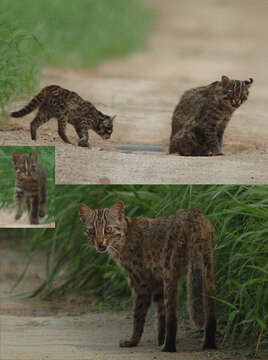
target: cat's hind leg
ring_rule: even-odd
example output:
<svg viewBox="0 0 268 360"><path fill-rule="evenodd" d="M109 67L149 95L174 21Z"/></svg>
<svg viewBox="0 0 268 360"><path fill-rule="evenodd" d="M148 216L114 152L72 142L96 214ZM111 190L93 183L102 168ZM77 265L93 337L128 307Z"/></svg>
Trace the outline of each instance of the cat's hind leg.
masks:
<svg viewBox="0 0 268 360"><path fill-rule="evenodd" d="M194 133L194 132L185 131L183 128L182 130L175 134L172 138L170 144L169 153L177 153L183 156L195 156L197 151L196 146L197 148L197 144L196 137Z"/></svg>
<svg viewBox="0 0 268 360"><path fill-rule="evenodd" d="M50 120L50 117L46 111L45 111L41 106L36 116L32 121L30 126L31 130L31 136L32 140L36 140L37 136L37 129L43 124Z"/></svg>
<svg viewBox="0 0 268 360"><path fill-rule="evenodd" d="M177 303L178 283L178 279L177 274L169 273L164 280L164 301L165 305L166 323L166 331L164 345L161 351L168 352L176 352L176 344L177 322Z"/></svg>
<svg viewBox="0 0 268 360"><path fill-rule="evenodd" d="M158 290L160 291L155 292L153 296L153 301L155 305L157 310L158 320L158 344L159 346L163 345L165 338L165 325L166 327L165 312L164 299L163 288L162 288Z"/></svg>
<svg viewBox="0 0 268 360"><path fill-rule="evenodd" d="M68 138L66 134L66 132L67 118L65 116L61 115L59 115L58 117L57 115L58 125L58 133L62 140L66 143L72 144L71 143Z"/></svg>

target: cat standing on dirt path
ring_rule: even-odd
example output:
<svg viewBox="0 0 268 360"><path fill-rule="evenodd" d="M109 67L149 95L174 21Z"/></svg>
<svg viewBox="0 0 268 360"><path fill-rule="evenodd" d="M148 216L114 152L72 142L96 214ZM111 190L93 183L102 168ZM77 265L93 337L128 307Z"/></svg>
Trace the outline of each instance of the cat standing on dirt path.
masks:
<svg viewBox="0 0 268 360"><path fill-rule="evenodd" d="M156 306L158 314L158 345L163 345L162 351L176 352L177 312L178 281L180 277L187 274L188 278L189 308L191 316L197 326L206 328L203 349L216 349L215 339L216 323L214 299L215 293L214 287L213 266L214 231L211 224L198 209L188 210L180 210L171 216L153 219L143 217L129 218L124 215L124 206L122 202L118 202L111 207L99 210L92 210L83 204L79 204L78 209L83 226L83 230L90 244L95 246L99 252L108 251L121 267L127 276L134 298L134 315L133 332L131 338L120 343L120 347L132 347L138 344L142 335L146 315L152 299Z"/></svg>
<svg viewBox="0 0 268 360"><path fill-rule="evenodd" d="M58 133L59 135L65 143L71 143L66 135L66 126L68 122L73 125L79 138L79 142L78 145L84 147L90 147L88 140L88 133L89 129L93 130L104 139L108 139L111 137L113 130L113 121L115 116L111 117L102 113L98 110L89 102L84 100L77 94L61 87L56 85L51 85L42 89L41 92L32 99L29 104L22 109L11 113L12 118L22 117L32 112L34 109L39 108L37 115L31 123L31 136L32 140L36 140L36 131L41 125L49 121L53 117L57 119L58 123Z"/></svg>
<svg viewBox="0 0 268 360"><path fill-rule="evenodd" d="M253 81L252 77L251 79L243 81L237 80L232 80L223 75L220 81L215 81L207 86L203 86L191 89L184 93L175 109L172 120L172 129L170 141L169 153L177 153L184 156L208 156L223 155L221 150L224 131L234 111L242 105L247 100L249 93L249 89Z"/></svg>
<svg viewBox="0 0 268 360"><path fill-rule="evenodd" d="M30 224L39 224L39 217L45 217L46 187L46 176L44 170L40 166L37 159L38 155L37 151L35 151L31 154L27 155L21 155L15 152L13 155L13 164L16 171L15 193L14 193L17 209L15 217L15 221L21 218L23 211L23 200L25 201L27 209L29 216Z"/></svg>

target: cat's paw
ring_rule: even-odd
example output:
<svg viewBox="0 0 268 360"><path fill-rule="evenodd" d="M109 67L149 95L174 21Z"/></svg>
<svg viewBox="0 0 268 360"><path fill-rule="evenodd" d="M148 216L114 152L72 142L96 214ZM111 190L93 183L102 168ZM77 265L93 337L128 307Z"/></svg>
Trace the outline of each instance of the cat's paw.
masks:
<svg viewBox="0 0 268 360"><path fill-rule="evenodd" d="M39 213L39 217L44 217L46 215L44 211L42 210L40 210Z"/></svg>
<svg viewBox="0 0 268 360"><path fill-rule="evenodd" d="M85 147L90 148L91 147L89 143L84 141L79 141L78 146L83 147Z"/></svg>
<svg viewBox="0 0 268 360"><path fill-rule="evenodd" d="M122 347L134 347L136 346L138 342L135 340L127 340L123 341L120 341L119 346Z"/></svg>
<svg viewBox="0 0 268 360"><path fill-rule="evenodd" d="M168 343L164 344L164 345L161 350L163 352L176 352L176 345L174 344L166 344Z"/></svg>
<svg viewBox="0 0 268 360"><path fill-rule="evenodd" d="M31 226L32 225L39 224L39 222L37 218L31 218L30 221Z"/></svg>
<svg viewBox="0 0 268 360"><path fill-rule="evenodd" d="M225 155L221 152L213 153L214 152L209 152L207 156L222 156Z"/></svg>
<svg viewBox="0 0 268 360"><path fill-rule="evenodd" d="M214 341L213 342L209 343L211 342L205 342L203 345L203 350L212 349L217 349L217 347Z"/></svg>

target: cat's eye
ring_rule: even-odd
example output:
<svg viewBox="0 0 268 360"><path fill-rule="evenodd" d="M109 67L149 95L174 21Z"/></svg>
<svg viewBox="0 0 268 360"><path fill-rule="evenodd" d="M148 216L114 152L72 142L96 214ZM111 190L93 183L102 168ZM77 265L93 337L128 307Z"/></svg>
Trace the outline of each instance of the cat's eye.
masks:
<svg viewBox="0 0 268 360"><path fill-rule="evenodd" d="M93 228L86 228L85 226L84 230L83 230L86 235L91 236L95 235L95 229Z"/></svg>
<svg viewBox="0 0 268 360"><path fill-rule="evenodd" d="M105 232L107 234L111 234L113 232L113 228L110 226L108 227L106 227Z"/></svg>

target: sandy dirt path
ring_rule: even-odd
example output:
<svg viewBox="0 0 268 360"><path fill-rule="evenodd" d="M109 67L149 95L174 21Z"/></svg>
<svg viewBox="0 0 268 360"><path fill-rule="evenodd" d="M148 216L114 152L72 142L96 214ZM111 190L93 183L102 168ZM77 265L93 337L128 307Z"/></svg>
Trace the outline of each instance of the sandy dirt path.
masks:
<svg viewBox="0 0 268 360"><path fill-rule="evenodd" d="M25 211L22 216L19 220L15 220L16 209L12 208L1 208L0 211L0 228L55 228L55 222L49 222L51 223L46 222L47 215L44 219L39 220L40 224L36 225L30 225L28 215Z"/></svg>
<svg viewBox="0 0 268 360"><path fill-rule="evenodd" d="M194 360L223 359L234 360L243 359L238 354L240 349L221 345L219 340L219 349L212 351L201 351L202 335L194 330L185 318L178 322L177 349L177 354L162 353L156 345L156 321L152 308L149 313L141 343L138 347L127 349L118 348L119 340L125 339L131 333L132 321L131 311L110 312L90 312L90 298L81 297L75 294L48 301L43 301L39 298L24 298L39 286L45 278L46 262L42 253L34 256L23 281L16 288L12 290L16 281L23 270L28 260L20 250L8 248L7 240L3 240L3 232L8 235L7 230L0 230L0 254L1 258L0 285L1 290L0 297L0 356L1 360L84 360L156 360Z"/></svg>
<svg viewBox="0 0 268 360"><path fill-rule="evenodd" d="M169 0L168 4L161 0L144 0L157 14L155 29L150 40L148 49L122 59L105 62L96 69L88 71L73 71L66 69L46 69L43 75L42 85L56 83L78 92L83 97L90 100L103 111L109 114L118 114L115 124L114 132L111 140L103 141L96 135L90 134L93 150L82 149L72 145L65 145L58 137L54 119L39 130L39 138L37 142L29 141L29 124L32 114L27 118L10 123L7 131L0 133L0 144L5 145L15 144L30 145L56 145L56 182L60 184L73 183L254 183L268 183L268 112L267 93L268 83L267 60L268 56L267 39L267 21L268 3L264 0L253 2L249 0L225 1L206 1L190 0L184 2ZM220 78L222 74L238 79L255 78L249 99L234 115L226 131L223 149L225 156L212 158L193 158L158 154L154 155L126 154L114 150L115 144L155 144L167 146L169 141L171 116L175 106L184 91L191 87L207 84ZM73 130L69 126L68 133L73 143L78 143Z"/></svg>

